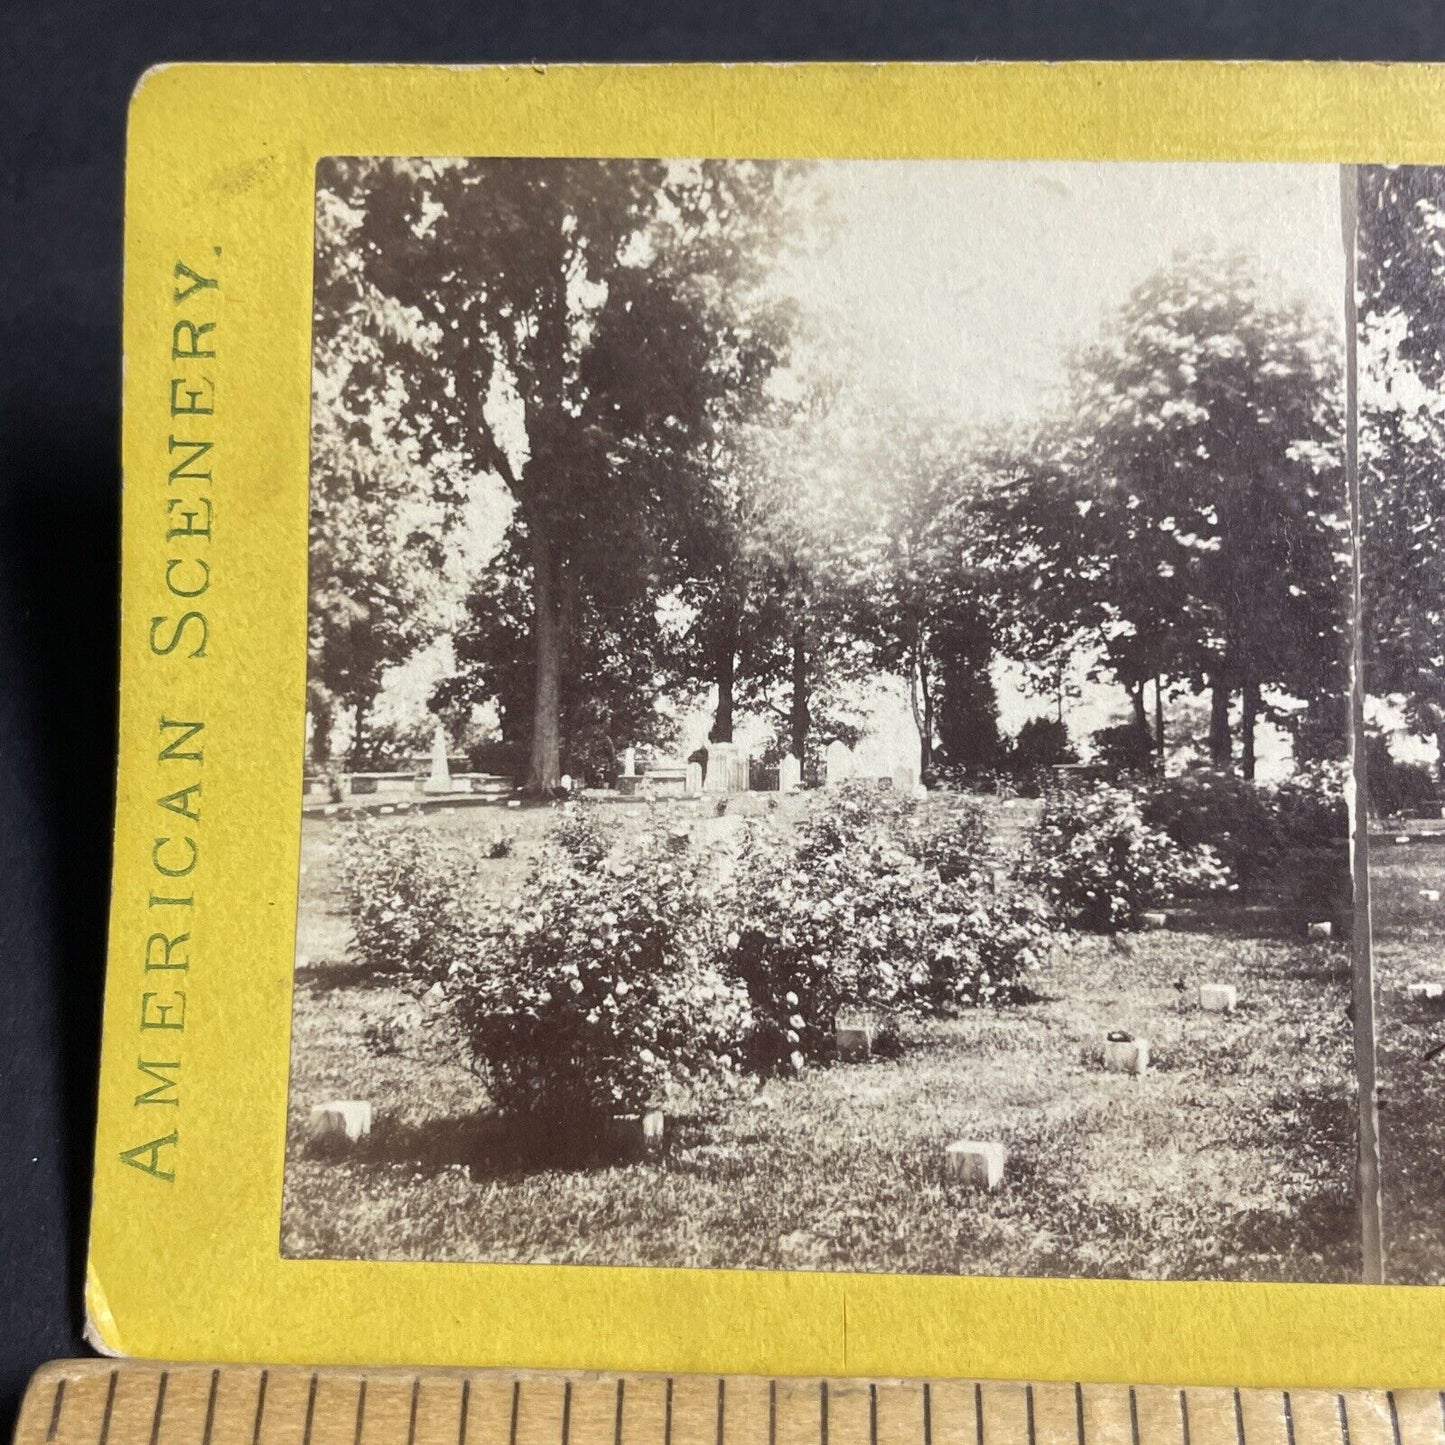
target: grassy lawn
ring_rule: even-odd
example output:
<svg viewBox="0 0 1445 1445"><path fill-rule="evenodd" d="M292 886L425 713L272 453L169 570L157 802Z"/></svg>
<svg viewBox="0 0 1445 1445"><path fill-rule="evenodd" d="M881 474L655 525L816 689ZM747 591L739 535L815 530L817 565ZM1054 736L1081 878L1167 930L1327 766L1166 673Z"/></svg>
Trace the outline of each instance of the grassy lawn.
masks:
<svg viewBox="0 0 1445 1445"><path fill-rule="evenodd" d="M907 1030L901 1057L813 1070L800 1080L773 1081L709 1112L670 1118L667 1148L657 1160L576 1170L523 1170L495 1145L482 1092L445 1038L433 1035L416 1058L377 1057L360 1047L364 1017L410 1006L404 993L345 964L346 928L330 880L332 824L308 819L299 940L283 1250L292 1256L1176 1278L1348 1280L1359 1273L1353 1205L1353 1101L1347 1016L1348 954L1339 944L1299 942L1263 911L1220 906L1181 919L1181 929L1117 942L1090 938L1058 952L1035 978L1030 1002ZM305 1148L309 1105L334 1096L370 1099L377 1115L367 1149L346 1159L318 1159ZM483 865L485 888L515 889L548 814L480 809L428 817L423 825L489 836L501 820L519 832L517 856ZM944 1146L962 1138L1003 1139L1010 1154L1004 1184L989 1196L948 1184L942 1172ZM1102 1072L1097 1047L1111 1028L1148 1037L1155 1063L1143 1079ZM1193 989L1205 980L1238 983L1242 1005L1234 1017L1199 1013ZM737 814L678 804L707 835L734 828ZM1006 833L1019 821L1015 810L998 818Z"/></svg>
<svg viewBox="0 0 1445 1445"><path fill-rule="evenodd" d="M1445 1283L1445 1158L1437 1128L1445 1109L1445 1055L1426 1061L1423 1053L1445 1041L1445 1002L1407 999L1405 989L1411 983L1445 982L1445 905L1420 898L1421 889L1445 889L1445 841L1405 846L1371 845L1371 884L1375 965L1378 994L1377 1033L1381 1095L1381 1131L1387 1278L1398 1283Z"/></svg>

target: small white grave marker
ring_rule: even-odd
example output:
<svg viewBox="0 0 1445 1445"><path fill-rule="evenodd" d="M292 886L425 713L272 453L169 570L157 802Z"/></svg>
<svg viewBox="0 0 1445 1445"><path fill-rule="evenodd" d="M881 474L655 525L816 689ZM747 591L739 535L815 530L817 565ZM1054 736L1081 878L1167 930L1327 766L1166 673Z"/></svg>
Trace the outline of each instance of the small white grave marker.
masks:
<svg viewBox="0 0 1445 1445"><path fill-rule="evenodd" d="M665 1114L660 1110L649 1110L639 1114L613 1116L608 1123L608 1132L611 1142L622 1152L633 1155L653 1152L661 1148L665 1131Z"/></svg>
<svg viewBox="0 0 1445 1445"><path fill-rule="evenodd" d="M1423 900L1430 903L1438 903L1441 898L1441 891L1437 889L1421 889L1418 896Z"/></svg>
<svg viewBox="0 0 1445 1445"><path fill-rule="evenodd" d="M356 1143L370 1134L372 1125L372 1106L366 1101L346 1100L329 1102L311 1107L310 1116L312 1139L343 1139L350 1143Z"/></svg>
<svg viewBox="0 0 1445 1445"><path fill-rule="evenodd" d="M945 1157L945 1170L950 1178L966 1186L992 1191L997 1188L1003 1178L1006 1156L1004 1145L1000 1142L958 1141L947 1146Z"/></svg>
<svg viewBox="0 0 1445 1445"><path fill-rule="evenodd" d="M1407 985L1405 991L1406 997L1417 1000L1437 1000L1445 996L1445 985L1437 983L1418 983Z"/></svg>
<svg viewBox="0 0 1445 1445"><path fill-rule="evenodd" d="M1313 940L1322 940L1331 938L1333 932L1332 925L1329 921L1310 922L1307 927L1307 938Z"/></svg>
<svg viewBox="0 0 1445 1445"><path fill-rule="evenodd" d="M1411 840L1410 835L1406 834L1400 834L1395 836L1394 841L1396 845L1405 845L1409 844Z"/></svg>
<svg viewBox="0 0 1445 1445"><path fill-rule="evenodd" d="M1149 1063L1149 1044L1146 1039L1111 1034L1105 1041L1103 1047L1103 1063L1106 1071L1131 1073L1141 1077L1147 1070Z"/></svg>
<svg viewBox="0 0 1445 1445"><path fill-rule="evenodd" d="M1140 923L1142 928L1149 930L1158 930L1167 928L1169 919L1166 913L1158 911L1151 911L1140 914Z"/></svg>
<svg viewBox="0 0 1445 1445"><path fill-rule="evenodd" d="M1238 999L1237 987L1233 985L1215 984L1202 984L1199 989L1199 1006L1203 1011L1233 1013L1237 1007Z"/></svg>

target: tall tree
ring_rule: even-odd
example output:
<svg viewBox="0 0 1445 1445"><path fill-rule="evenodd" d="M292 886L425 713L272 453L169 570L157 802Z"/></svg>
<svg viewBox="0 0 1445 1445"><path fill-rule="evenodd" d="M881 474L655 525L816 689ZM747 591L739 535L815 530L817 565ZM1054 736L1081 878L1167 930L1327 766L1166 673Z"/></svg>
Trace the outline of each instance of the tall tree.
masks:
<svg viewBox="0 0 1445 1445"><path fill-rule="evenodd" d="M760 362L767 339L721 324L737 259L722 220L742 190L766 205L770 179L766 167L627 161L559 160L416 161L330 162L323 178L359 216L343 279L352 301L381 319L394 312L405 318L408 344L388 346L384 386L403 395L407 429L433 467L440 497L459 504L476 473L493 472L510 490L527 550L534 688L527 786L542 793L555 789L561 774L563 695L568 653L584 596L595 604L656 587L673 549L674 518L688 506L689 469L678 464L705 428L710 405Z"/></svg>
<svg viewBox="0 0 1445 1445"><path fill-rule="evenodd" d="M1361 167L1358 289L1363 392L1361 426L1362 591L1366 685L1371 694L1402 696L1411 728L1437 742L1439 776L1445 781L1445 174L1437 167Z"/></svg>
<svg viewBox="0 0 1445 1445"><path fill-rule="evenodd" d="M1107 667L1133 697L1136 721L1146 725L1145 684L1168 676L1211 693L1210 752L1217 765L1232 763L1231 701L1240 696L1241 769L1253 776L1255 723L1266 711L1266 686L1307 701L1341 689L1343 678L1346 541L1341 490L1338 338L1302 307L1270 298L1246 258L1206 253L1179 259L1138 286L1103 340L1078 358L1067 412L1038 466L1014 495L1011 518L1041 596L1037 615L1044 645L1071 631L1093 637Z"/></svg>

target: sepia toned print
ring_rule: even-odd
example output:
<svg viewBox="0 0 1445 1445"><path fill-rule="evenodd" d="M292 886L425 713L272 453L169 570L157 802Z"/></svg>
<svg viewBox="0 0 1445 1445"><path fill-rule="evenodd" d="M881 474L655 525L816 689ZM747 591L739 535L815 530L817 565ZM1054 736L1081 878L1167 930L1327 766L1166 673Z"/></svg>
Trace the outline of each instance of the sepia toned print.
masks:
<svg viewBox="0 0 1445 1445"><path fill-rule="evenodd" d="M288 1256L944 1273L1337 1281L1360 1280L1347 790L1350 531L1344 468L1344 266L1336 169L1277 166L332 158L318 168L313 367L308 724L282 1251ZM1386 299L1369 335L1405 346Z"/></svg>

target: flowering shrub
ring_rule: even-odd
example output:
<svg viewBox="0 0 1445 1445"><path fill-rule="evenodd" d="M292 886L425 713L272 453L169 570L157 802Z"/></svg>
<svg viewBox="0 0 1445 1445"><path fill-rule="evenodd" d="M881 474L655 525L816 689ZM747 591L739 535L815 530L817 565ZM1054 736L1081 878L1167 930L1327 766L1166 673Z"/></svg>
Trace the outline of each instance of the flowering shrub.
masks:
<svg viewBox="0 0 1445 1445"><path fill-rule="evenodd" d="M906 834L906 847L926 867L934 869L944 883L952 883L977 874L984 864L989 845L988 827L985 809L974 800L952 794L940 793L930 798L928 806L913 813Z"/></svg>
<svg viewBox="0 0 1445 1445"><path fill-rule="evenodd" d="M428 828L424 822L365 819L348 825L339 835L340 880L353 928L352 957L371 971L402 974L421 988L443 978L452 962L476 948L476 927L468 897L476 882L476 866L468 849Z"/></svg>
<svg viewBox="0 0 1445 1445"><path fill-rule="evenodd" d="M1049 797L1030 839L1021 878L1037 887L1065 923L1091 931L1108 932L1137 927L1144 910L1182 894L1212 891L1229 886L1228 872L1210 846L1186 848L1144 820L1140 801L1124 789L1096 786L1084 792L1059 792Z"/></svg>
<svg viewBox="0 0 1445 1445"><path fill-rule="evenodd" d="M1230 773L1201 768L1175 777L1153 780L1142 792L1142 816L1147 824L1168 834L1176 843L1189 850L1208 843L1241 885L1247 885L1254 874L1270 872L1282 842L1273 792Z"/></svg>
<svg viewBox="0 0 1445 1445"><path fill-rule="evenodd" d="M740 904L737 923L729 937L728 971L745 983L754 1014L751 1060L763 1073L825 1057L832 1051L834 1018L841 1008L893 1011L964 1007L989 1000L1040 960L1050 931L1045 909L1017 895L996 895L980 873L986 834L981 815L965 801L919 811L911 798L854 785L829 792L792 831L755 826L745 838L734 892Z"/></svg>
<svg viewBox="0 0 1445 1445"><path fill-rule="evenodd" d="M614 824L604 818L598 806L583 802L569 802L561 807L550 833L550 840L580 868L596 868L607 855L613 841Z"/></svg>
<svg viewBox="0 0 1445 1445"><path fill-rule="evenodd" d="M554 1130L592 1132L601 1116L640 1111L672 1088L735 1069L739 1043L750 1027L747 999L740 985L725 978L715 966L720 946L714 883L703 863L666 830L649 829L596 858L593 848L546 844L519 897L492 911L488 946L454 970L448 989L456 1018L501 1110L538 1118Z"/></svg>

